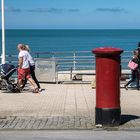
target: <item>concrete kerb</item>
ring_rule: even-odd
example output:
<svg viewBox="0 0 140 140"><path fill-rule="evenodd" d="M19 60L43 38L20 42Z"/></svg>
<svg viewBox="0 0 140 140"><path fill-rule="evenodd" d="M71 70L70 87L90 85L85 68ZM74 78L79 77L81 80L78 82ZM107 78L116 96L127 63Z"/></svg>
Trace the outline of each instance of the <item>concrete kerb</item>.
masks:
<svg viewBox="0 0 140 140"><path fill-rule="evenodd" d="M91 119L91 121L84 120L86 123L86 125L82 125L81 121L78 126L76 121L75 120L73 125L70 124L74 122L69 119L69 121L63 121L61 124L59 121L61 117L62 120L69 118L69 116L66 118L62 117L61 116L55 125L55 121L54 121L56 117L32 117L34 116L26 117L17 117L11 116L13 117L7 117L7 119L0 119L0 130L86 130L103 131L126 131L131 130L136 131L140 130L140 119L139 121L134 123L135 122L129 122L129 124L122 125L114 127L110 127L104 126L101 128L96 128L95 123L93 123ZM79 121L81 118L83 117L79 117Z"/></svg>

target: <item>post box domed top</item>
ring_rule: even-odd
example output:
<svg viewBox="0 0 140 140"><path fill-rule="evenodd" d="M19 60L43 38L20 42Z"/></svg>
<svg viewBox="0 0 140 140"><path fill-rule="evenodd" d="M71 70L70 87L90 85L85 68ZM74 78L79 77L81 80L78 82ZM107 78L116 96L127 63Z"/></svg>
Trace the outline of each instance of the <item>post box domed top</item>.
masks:
<svg viewBox="0 0 140 140"><path fill-rule="evenodd" d="M100 48L96 48L92 50L93 53L99 55L108 55L106 54L111 55L118 55L122 53L123 51L123 50L119 48L109 47L98 47Z"/></svg>

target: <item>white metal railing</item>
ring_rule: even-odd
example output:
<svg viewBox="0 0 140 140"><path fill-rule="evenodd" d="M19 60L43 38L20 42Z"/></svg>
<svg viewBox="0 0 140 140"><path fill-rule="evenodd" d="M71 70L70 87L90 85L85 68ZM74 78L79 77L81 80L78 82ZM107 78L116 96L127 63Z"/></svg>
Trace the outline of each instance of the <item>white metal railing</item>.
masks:
<svg viewBox="0 0 140 140"><path fill-rule="evenodd" d="M56 65L56 73L60 75L60 74L64 75L65 74L69 75L71 81L73 77L76 74L80 73L84 74L84 73L88 75L89 74L95 74L95 58L91 51L73 51L71 52L39 52L32 54L35 59L49 59L55 61ZM121 61L122 69L124 70L128 70L127 65L129 61L130 60L132 55L132 51L125 51L121 56ZM17 61L17 55L15 55L9 54L11 55L6 55L6 61L7 63L11 63L15 65L16 66L18 62ZM57 81L59 81L58 78ZM59 77L58 75L57 77Z"/></svg>
<svg viewBox="0 0 140 140"><path fill-rule="evenodd" d="M47 52L39 53L35 53L35 57L38 58L54 58L55 62L56 60L58 71L66 71L71 69L72 67L72 70L89 69L93 69L94 59L94 57L92 53L90 52L92 51L77 51L73 52Z"/></svg>
<svg viewBox="0 0 140 140"><path fill-rule="evenodd" d="M54 59L52 60L56 61L58 71L66 71L71 69L72 67L72 70L91 70L95 69L95 58L91 51L75 51L71 52L37 52L32 54L34 58L39 59L37 58ZM127 69L127 65L129 61L130 60L132 55L132 51L123 51L125 52L121 55L121 59L122 67L123 69ZM17 55L9 54L10 55L6 55L6 62L9 63L14 63L12 64L17 65Z"/></svg>

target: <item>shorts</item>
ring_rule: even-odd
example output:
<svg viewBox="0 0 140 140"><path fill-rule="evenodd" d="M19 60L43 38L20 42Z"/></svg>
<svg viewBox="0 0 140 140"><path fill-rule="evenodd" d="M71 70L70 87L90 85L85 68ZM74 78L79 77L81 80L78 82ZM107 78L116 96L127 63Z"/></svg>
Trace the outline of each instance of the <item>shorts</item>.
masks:
<svg viewBox="0 0 140 140"><path fill-rule="evenodd" d="M28 69L18 69L18 79L25 80L25 79L29 79L30 77L30 68L26 68Z"/></svg>

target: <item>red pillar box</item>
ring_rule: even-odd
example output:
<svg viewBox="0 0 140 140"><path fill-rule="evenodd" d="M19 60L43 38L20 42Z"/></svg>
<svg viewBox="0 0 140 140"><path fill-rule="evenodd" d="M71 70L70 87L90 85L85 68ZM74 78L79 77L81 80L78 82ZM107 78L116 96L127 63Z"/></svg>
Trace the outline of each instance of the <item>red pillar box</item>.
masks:
<svg viewBox="0 0 140 140"><path fill-rule="evenodd" d="M117 48L107 47L103 47L101 48L97 48L92 51L95 54L96 58L96 112L95 121L96 125L99 124L111 126L115 126L120 124L121 118L120 98L120 76L121 72L120 65L120 54L124 51L122 50Z"/></svg>

